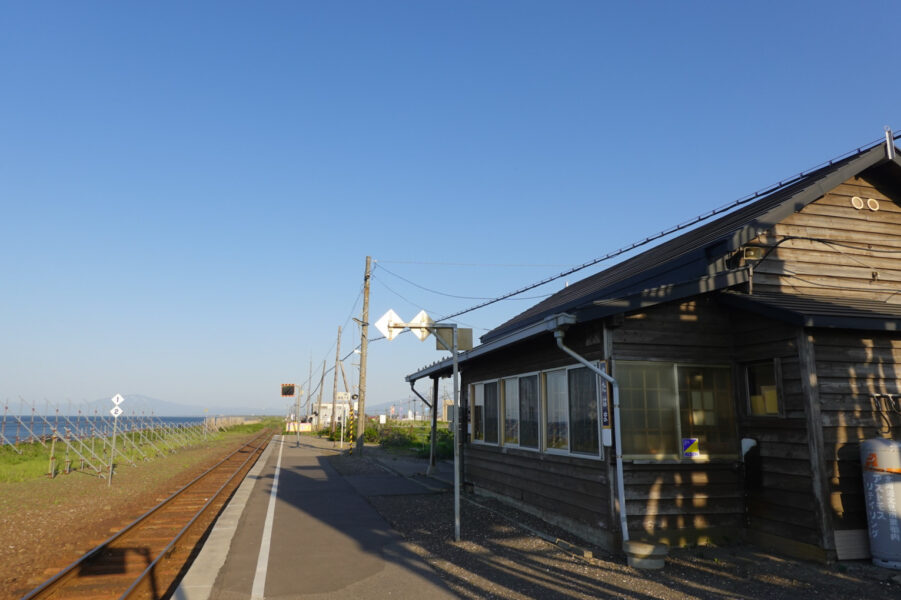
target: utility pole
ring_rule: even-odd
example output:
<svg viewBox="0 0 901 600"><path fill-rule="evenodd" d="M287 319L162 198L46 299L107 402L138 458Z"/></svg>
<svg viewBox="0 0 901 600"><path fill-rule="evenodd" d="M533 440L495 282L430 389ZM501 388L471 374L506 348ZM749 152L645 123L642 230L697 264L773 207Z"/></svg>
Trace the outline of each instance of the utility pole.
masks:
<svg viewBox="0 0 901 600"><path fill-rule="evenodd" d="M356 444L357 455L361 457L363 453L364 437L364 433L366 424L365 401L367 353L368 345L368 329L371 265L371 257L367 255L364 278L364 289L363 310L361 326L362 331L361 340L361 350L359 388L358 394L359 398L358 424L356 433L357 437Z"/></svg>
<svg viewBox="0 0 901 600"><path fill-rule="evenodd" d="M340 357L341 330L341 326L338 326L338 330L336 348L336 353L334 373L333 392L330 429L330 433L334 434L336 422L336 408L338 389L337 387L338 383L338 373Z"/></svg>
<svg viewBox="0 0 901 600"><path fill-rule="evenodd" d="M307 382L307 389L310 390L312 389L312 353L311 355L309 365L309 374ZM310 422L310 418L312 411L312 398L308 396L307 403L307 412L308 422Z"/></svg>
<svg viewBox="0 0 901 600"><path fill-rule="evenodd" d="M343 365L343 361L339 362L341 373L343 379L344 387L345 392L349 393L351 392Z"/></svg>
<svg viewBox="0 0 901 600"><path fill-rule="evenodd" d="M317 399L317 428L320 429L322 428L321 415L321 408L322 404L321 402L324 383L324 379L326 367L326 363L327 362L323 361L322 373L319 386L319 391Z"/></svg>

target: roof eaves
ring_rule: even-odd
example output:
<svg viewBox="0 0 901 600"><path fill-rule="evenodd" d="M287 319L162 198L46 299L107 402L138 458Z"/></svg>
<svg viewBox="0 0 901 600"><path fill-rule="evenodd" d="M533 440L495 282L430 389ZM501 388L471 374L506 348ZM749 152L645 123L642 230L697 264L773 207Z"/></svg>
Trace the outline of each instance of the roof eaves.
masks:
<svg viewBox="0 0 901 600"><path fill-rule="evenodd" d="M545 318L537 323L533 323L499 339L480 345L468 351L459 353L457 361L459 365L467 361L512 344L545 333L552 332L563 322L571 323L575 320L569 315L561 312ZM453 362L452 356L404 377L407 382L413 382L424 377L433 377L448 376L447 371L452 368Z"/></svg>

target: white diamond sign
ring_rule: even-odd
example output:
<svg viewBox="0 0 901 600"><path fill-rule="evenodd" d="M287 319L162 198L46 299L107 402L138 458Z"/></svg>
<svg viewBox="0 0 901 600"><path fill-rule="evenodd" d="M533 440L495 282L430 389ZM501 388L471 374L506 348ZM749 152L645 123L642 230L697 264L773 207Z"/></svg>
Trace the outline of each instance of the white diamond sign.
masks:
<svg viewBox="0 0 901 600"><path fill-rule="evenodd" d="M110 410L110 412L113 416L117 418L119 416L124 412L122 408L117 405Z"/></svg>
<svg viewBox="0 0 901 600"><path fill-rule="evenodd" d="M118 394L112 398L112 402L117 406L123 402L124 398L119 394Z"/></svg>
<svg viewBox="0 0 901 600"><path fill-rule="evenodd" d="M430 327L434 322L424 310L421 310L413 319L409 324L410 329L413 333L420 341L424 341L431 333Z"/></svg>
<svg viewBox="0 0 901 600"><path fill-rule="evenodd" d="M393 328L389 326L395 323L399 324L403 323L402 319L392 310L389 309L374 325L378 331L384 335L386 339L390 340L394 339L397 335L403 331L403 328Z"/></svg>

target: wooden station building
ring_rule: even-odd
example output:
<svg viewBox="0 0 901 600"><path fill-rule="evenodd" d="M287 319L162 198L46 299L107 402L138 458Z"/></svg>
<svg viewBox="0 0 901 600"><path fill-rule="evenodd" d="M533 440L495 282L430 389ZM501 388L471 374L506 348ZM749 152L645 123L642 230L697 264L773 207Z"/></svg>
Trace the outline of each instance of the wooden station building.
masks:
<svg viewBox="0 0 901 600"><path fill-rule="evenodd" d="M497 496L600 545L616 548L625 522L629 537L678 545L713 540L743 539L790 554L829 561L870 556L858 442L875 437L901 440L901 165L890 133L885 143L865 148L750 197L730 211L601 272L570 285L481 337L481 345L459 355L463 412L463 481L477 492ZM618 386L620 426L615 428L612 387L560 345L610 374ZM407 376L407 381L451 376L449 358ZM606 439L619 437L621 460Z"/></svg>

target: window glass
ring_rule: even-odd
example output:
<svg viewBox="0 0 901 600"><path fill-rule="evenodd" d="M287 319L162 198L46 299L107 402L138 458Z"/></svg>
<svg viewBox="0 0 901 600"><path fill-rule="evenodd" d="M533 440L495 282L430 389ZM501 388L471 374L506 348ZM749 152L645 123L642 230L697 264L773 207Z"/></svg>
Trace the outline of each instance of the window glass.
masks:
<svg viewBox="0 0 901 600"><path fill-rule="evenodd" d="M505 444L519 444L519 414L520 410L519 391L519 382L517 378L513 378L504 380L504 436L503 440Z"/></svg>
<svg viewBox="0 0 901 600"><path fill-rule="evenodd" d="M616 377L620 387L622 442L623 453L630 455L674 456L678 451L678 444L676 426L676 393L673 378L673 365L664 363L634 363L622 361L617 363Z"/></svg>
<svg viewBox="0 0 901 600"><path fill-rule="evenodd" d="M567 412L568 406L566 388L566 370L551 371L545 374L546 398L546 412L545 416L546 430L546 448L568 450L568 425Z"/></svg>
<svg viewBox="0 0 901 600"><path fill-rule="evenodd" d="M532 448L538 448L539 440L539 408L538 375L518 378L520 433L519 442L521 446Z"/></svg>
<svg viewBox="0 0 901 600"><path fill-rule="evenodd" d="M599 450L597 375L586 367L568 369L569 420L571 435L571 445L570 450L575 453L585 453L597 455Z"/></svg>
<svg viewBox="0 0 901 600"><path fill-rule="evenodd" d="M472 432L472 436L474 440L484 441L484 384L477 384L473 386Z"/></svg>
<svg viewBox="0 0 901 600"><path fill-rule="evenodd" d="M753 416L777 416L781 414L781 405L777 381L776 365L775 360L747 365L746 374L749 402L749 414Z"/></svg>
<svg viewBox="0 0 901 600"><path fill-rule="evenodd" d="M698 438L701 453L713 456L734 454L737 445L732 398L731 369L719 367L679 366L678 371L681 425L681 438Z"/></svg>
<svg viewBox="0 0 901 600"><path fill-rule="evenodd" d="M499 419L498 386L497 382L483 384L484 400L484 441L487 443L498 444Z"/></svg>

